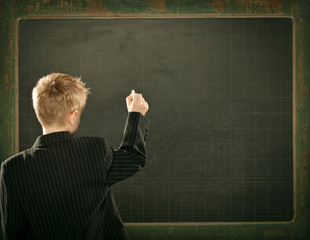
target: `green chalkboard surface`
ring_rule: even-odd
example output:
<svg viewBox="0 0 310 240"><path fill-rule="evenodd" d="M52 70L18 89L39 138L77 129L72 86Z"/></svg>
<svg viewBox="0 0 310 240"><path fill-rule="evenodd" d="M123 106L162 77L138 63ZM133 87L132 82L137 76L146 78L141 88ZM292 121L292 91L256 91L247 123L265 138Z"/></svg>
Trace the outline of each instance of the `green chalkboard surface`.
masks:
<svg viewBox="0 0 310 240"><path fill-rule="evenodd" d="M148 140L148 157L145 169L133 177L117 184L113 188L120 212L125 222L225 222L288 221L293 218L293 120L292 108L293 102L292 71L292 20L288 18L93 18L75 19L20 19L18 27L19 121L19 149L23 150L32 146L37 136L42 134L31 105L31 91L39 77L54 72L62 72L81 77L92 91L82 118L77 136L102 136L116 149L120 143L127 114L124 100L132 89L143 93L150 106L148 117L152 120Z"/></svg>

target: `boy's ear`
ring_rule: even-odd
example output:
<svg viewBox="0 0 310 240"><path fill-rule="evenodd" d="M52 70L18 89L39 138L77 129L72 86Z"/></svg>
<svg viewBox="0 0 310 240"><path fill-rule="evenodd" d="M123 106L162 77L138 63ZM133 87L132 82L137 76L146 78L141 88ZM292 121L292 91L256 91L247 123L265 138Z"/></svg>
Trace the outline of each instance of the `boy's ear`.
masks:
<svg viewBox="0 0 310 240"><path fill-rule="evenodd" d="M78 110L73 110L75 111L70 112L68 116L68 121L70 124L74 124L74 122L78 113Z"/></svg>

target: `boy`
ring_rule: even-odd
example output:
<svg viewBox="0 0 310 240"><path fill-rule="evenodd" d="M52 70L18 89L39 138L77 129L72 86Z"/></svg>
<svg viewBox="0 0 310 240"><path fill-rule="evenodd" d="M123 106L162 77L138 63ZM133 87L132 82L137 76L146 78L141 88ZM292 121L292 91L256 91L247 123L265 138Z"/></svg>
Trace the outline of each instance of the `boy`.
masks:
<svg viewBox="0 0 310 240"><path fill-rule="evenodd" d="M145 163L145 143L147 132L148 121L144 116L148 110L148 105L141 94L132 93L126 99L128 114L123 140L119 149L115 151L109 147L103 138L89 137L73 138L72 136L77 130L89 91L81 80L66 74L54 73L41 78L32 91L33 105L38 119L43 128L43 135L38 137L32 148L26 150L11 157L2 163L0 176L1 218L4 239L67 239L97 239L127 239L120 216L111 191L111 186L115 183L131 176L144 167Z"/></svg>

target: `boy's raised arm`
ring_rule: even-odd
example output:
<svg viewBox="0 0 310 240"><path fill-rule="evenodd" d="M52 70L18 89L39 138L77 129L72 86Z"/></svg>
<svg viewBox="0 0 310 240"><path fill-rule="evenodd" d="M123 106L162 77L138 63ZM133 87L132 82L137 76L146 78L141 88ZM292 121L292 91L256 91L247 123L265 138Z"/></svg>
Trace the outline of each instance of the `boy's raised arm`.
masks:
<svg viewBox="0 0 310 240"><path fill-rule="evenodd" d="M145 159L146 149L145 142L147 138L148 130L149 120L144 116L148 110L148 103L144 99L141 94L133 93L126 98L127 107L128 111L128 115L124 132L124 137L122 142L118 150L113 151L113 157L112 164L110 168L107 173L106 180L107 185L111 186L115 183L131 176L143 168L145 164Z"/></svg>

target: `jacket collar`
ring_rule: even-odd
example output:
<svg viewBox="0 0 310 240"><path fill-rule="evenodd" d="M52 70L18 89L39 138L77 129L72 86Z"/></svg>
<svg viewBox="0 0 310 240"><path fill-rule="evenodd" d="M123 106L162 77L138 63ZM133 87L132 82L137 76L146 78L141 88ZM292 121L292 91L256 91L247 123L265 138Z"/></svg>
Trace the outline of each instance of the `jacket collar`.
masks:
<svg viewBox="0 0 310 240"><path fill-rule="evenodd" d="M64 132L56 132L44 135L39 136L36 140L33 146L34 147L38 147L55 143L63 142L71 140L73 138L71 134L70 136L70 133L66 131L62 131Z"/></svg>

